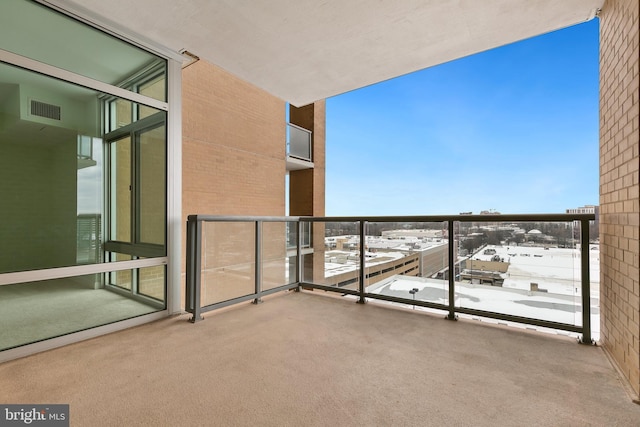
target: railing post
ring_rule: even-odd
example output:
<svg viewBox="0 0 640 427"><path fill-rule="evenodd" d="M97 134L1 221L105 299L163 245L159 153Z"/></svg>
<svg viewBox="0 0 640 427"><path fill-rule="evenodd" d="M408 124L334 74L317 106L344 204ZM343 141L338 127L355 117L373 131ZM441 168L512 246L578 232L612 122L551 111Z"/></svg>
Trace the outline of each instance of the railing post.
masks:
<svg viewBox="0 0 640 427"><path fill-rule="evenodd" d="M365 264L366 266L365 259L366 261L365 252L366 240L365 231L366 221L362 220L359 221L360 225L360 254L359 265L360 269L359 282L359 298L357 302L361 304L367 303L364 296L365 290L365 283L366 275Z"/></svg>
<svg viewBox="0 0 640 427"><path fill-rule="evenodd" d="M258 296L262 290L262 225L263 225L262 221L255 221L255 265L254 269L255 285L255 291L256 297L252 303L254 304L258 304L262 303L262 299Z"/></svg>
<svg viewBox="0 0 640 427"><path fill-rule="evenodd" d="M295 291L299 292L301 289L300 285L299 285L303 278L302 270L303 268L302 251L303 227L303 223L299 218L296 223L297 234L296 245L296 282L299 284Z"/></svg>
<svg viewBox="0 0 640 427"><path fill-rule="evenodd" d="M455 264L456 258L454 252L454 243L455 239L454 230L454 220L448 220L448 265L449 271L448 278L449 312L446 318L449 320L457 320L455 313Z"/></svg>
<svg viewBox="0 0 640 427"><path fill-rule="evenodd" d="M193 323L204 319L201 314L201 260L202 254L201 250L202 242L202 222L195 216L189 216L187 223L187 237L186 296L186 311L193 315L189 320Z"/></svg>
<svg viewBox="0 0 640 427"><path fill-rule="evenodd" d="M581 247L581 281L582 303L582 337L579 342L582 344L593 344L591 333L590 280L590 263L589 240L589 220L585 219L581 219L580 223L581 229L581 237L580 241Z"/></svg>

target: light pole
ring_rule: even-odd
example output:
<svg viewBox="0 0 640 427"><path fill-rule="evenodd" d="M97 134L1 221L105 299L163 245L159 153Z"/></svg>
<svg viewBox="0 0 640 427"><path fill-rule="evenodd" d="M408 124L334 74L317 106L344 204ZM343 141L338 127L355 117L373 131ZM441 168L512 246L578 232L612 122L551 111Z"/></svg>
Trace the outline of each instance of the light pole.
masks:
<svg viewBox="0 0 640 427"><path fill-rule="evenodd" d="M415 295L419 290L418 288L414 288L410 290L409 289L409 293L413 295L414 305L413 303L413 308L415 311Z"/></svg>

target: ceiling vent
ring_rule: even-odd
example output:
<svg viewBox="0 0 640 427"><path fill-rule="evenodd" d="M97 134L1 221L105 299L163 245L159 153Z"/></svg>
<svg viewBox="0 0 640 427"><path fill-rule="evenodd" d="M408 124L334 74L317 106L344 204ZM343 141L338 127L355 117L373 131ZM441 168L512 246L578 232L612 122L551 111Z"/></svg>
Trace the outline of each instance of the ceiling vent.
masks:
<svg viewBox="0 0 640 427"><path fill-rule="evenodd" d="M54 105L32 100L30 102L30 114L33 116L37 116L50 119L57 120L61 120L61 107Z"/></svg>

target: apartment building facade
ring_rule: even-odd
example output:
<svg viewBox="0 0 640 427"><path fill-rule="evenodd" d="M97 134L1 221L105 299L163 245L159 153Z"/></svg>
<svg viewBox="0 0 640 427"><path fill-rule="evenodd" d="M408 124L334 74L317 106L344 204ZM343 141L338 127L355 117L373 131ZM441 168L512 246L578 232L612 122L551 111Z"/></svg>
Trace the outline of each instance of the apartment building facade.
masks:
<svg viewBox="0 0 640 427"><path fill-rule="evenodd" d="M430 42L426 34L389 30L385 18L408 12L392 1L364 11L354 8L332 14L342 3L304 4L308 7L294 10L279 2L244 11L243 20L254 25L250 32L238 24L236 33L220 32L226 21L234 24L233 15L214 15L211 9L194 10L199 2L185 3L180 10L168 8L168 2L150 14L151 2L112 2L55 0L37 2L17 0L0 4L0 139L0 252L0 288L15 291L3 313L13 312L19 321L3 330L3 336L27 334L22 328L69 291L60 281L70 279L74 297L109 287L108 296L81 317L79 307L89 308L93 297L74 302L76 326L62 335L52 331L38 344L1 352L3 358L14 357L146 321L180 311L184 215L191 213L257 214L284 213L284 177L286 173L284 102L271 93L303 107L290 113L291 122L313 132L314 168L290 173L290 214L323 215L324 179L324 103L317 100L459 57L599 16L600 24L600 211L602 343L636 394L640 396L640 209L639 18L637 0L527 2L507 8L492 2L438 19L450 34L435 33L438 21L429 21L430 4L413 4L412 18L441 38ZM301 13L286 21L297 30L284 38L299 40L297 61L282 61L284 37L266 30L262 21L277 20L295 11ZM105 214L98 223L103 230L103 252L88 254L96 235L90 229L78 236L78 215L94 214L96 209ZM230 47L181 70L186 58L178 52L203 45ZM57 289L45 304L28 303L13 309L22 298L30 283L36 296ZM110 318L106 307L120 302L125 297L128 320ZM189 25L195 34L185 47L173 28ZM101 321L77 327L81 319L96 318L100 309L105 311ZM251 45L250 34L268 42L267 49ZM180 13L189 13L189 23L171 24ZM215 25L198 26L199 15L210 17ZM33 330L47 330L46 313ZM322 242L323 228L315 227L313 240ZM316 37L318 28L332 37ZM303 39L303 30L311 30L311 38ZM311 263L321 263L325 256L317 256ZM364 31L339 31L359 26ZM412 19L394 21L408 26Z"/></svg>

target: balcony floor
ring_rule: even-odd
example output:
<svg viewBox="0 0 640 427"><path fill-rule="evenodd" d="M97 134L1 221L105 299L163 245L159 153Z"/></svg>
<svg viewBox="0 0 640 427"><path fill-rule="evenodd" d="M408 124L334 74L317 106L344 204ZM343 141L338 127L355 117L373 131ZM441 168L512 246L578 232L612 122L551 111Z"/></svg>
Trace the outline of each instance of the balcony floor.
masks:
<svg viewBox="0 0 640 427"><path fill-rule="evenodd" d="M182 315L17 360L0 364L0 403L69 403L72 426L127 425L359 425L550 425L638 425L640 406L632 403L619 378L601 348L576 344L573 339L463 320L451 323L438 316L372 304L363 305L315 292L289 293L271 297L258 306L244 304L205 315L205 320L194 325L187 322L188 315Z"/></svg>

